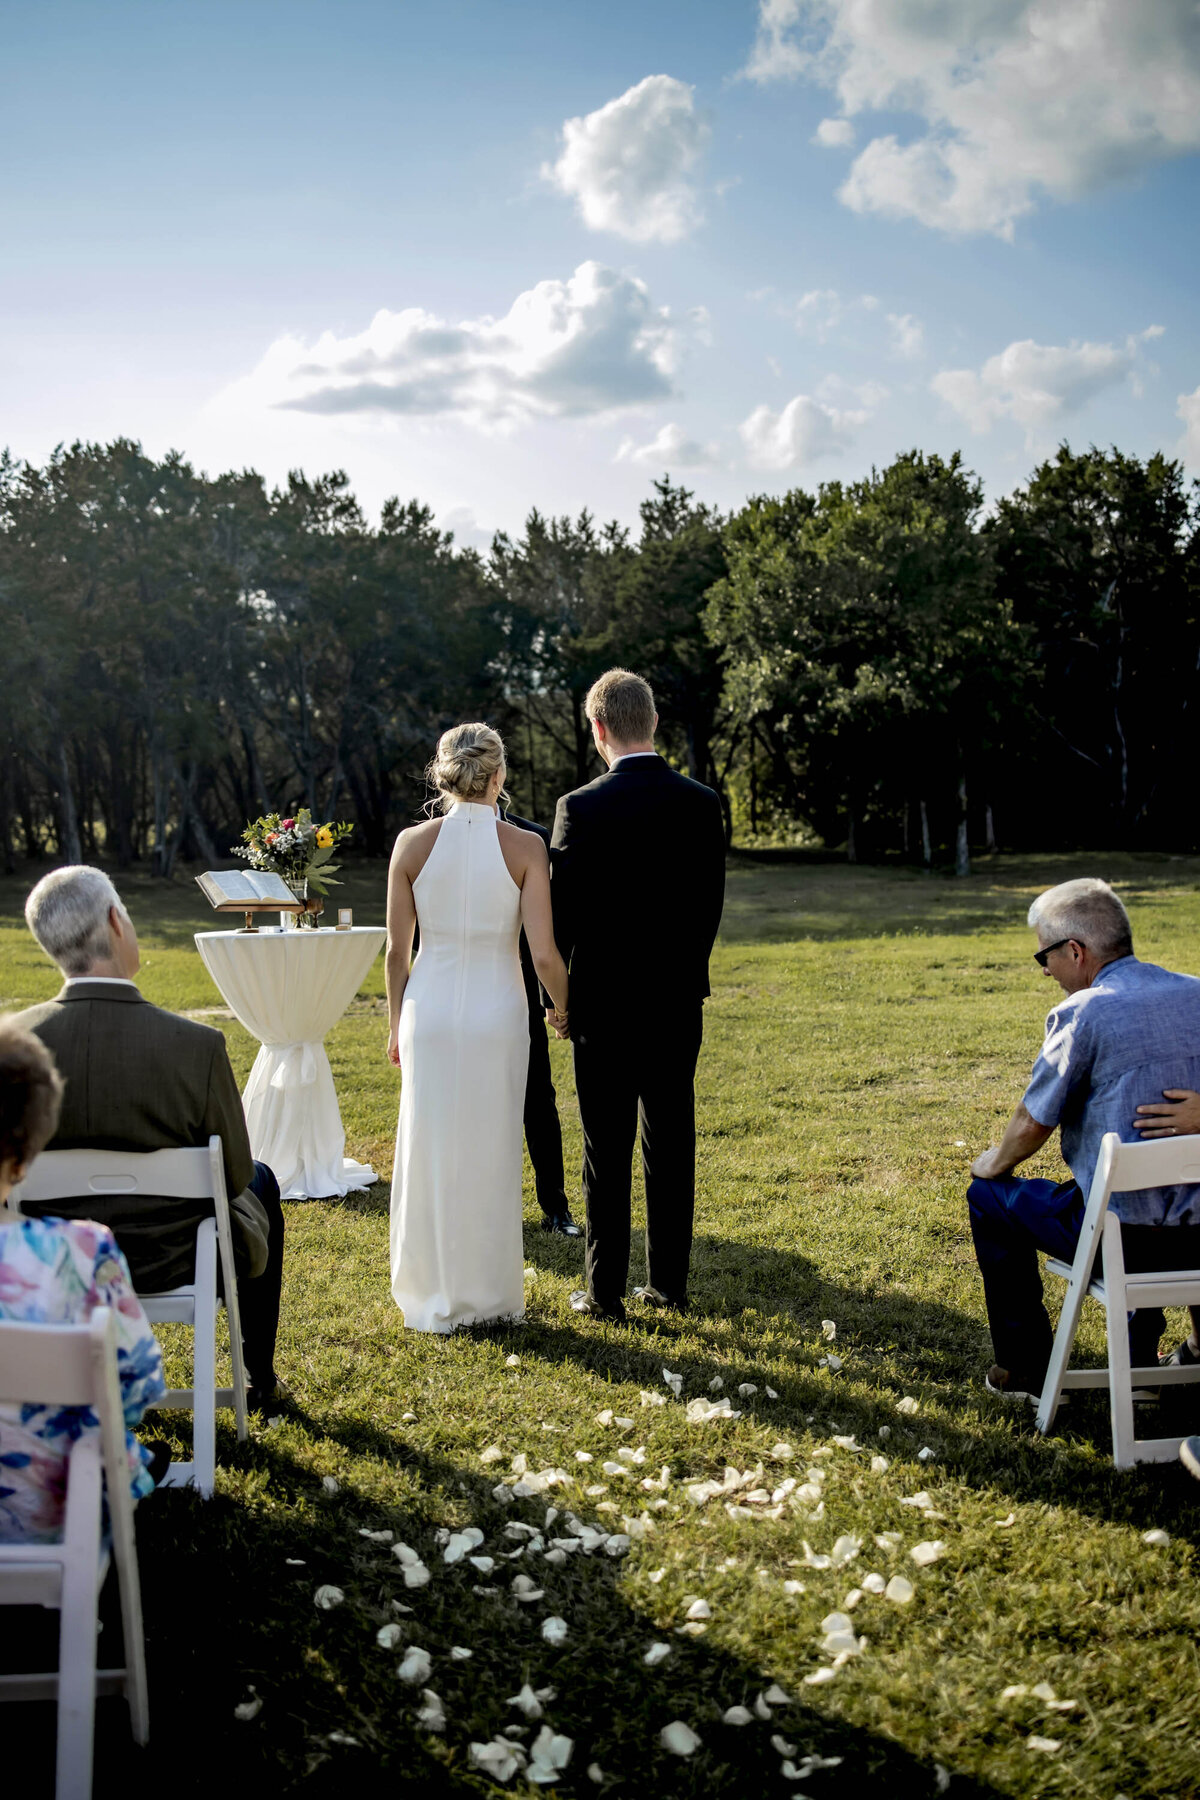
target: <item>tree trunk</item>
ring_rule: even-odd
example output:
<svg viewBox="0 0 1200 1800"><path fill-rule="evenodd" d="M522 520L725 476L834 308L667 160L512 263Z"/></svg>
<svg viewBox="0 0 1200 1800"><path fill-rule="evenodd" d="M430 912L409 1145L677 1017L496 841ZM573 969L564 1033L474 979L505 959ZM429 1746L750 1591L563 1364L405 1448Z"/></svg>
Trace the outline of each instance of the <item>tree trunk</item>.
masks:
<svg viewBox="0 0 1200 1800"><path fill-rule="evenodd" d="M923 865L927 869L931 868L932 862L932 854L931 839L926 799L922 798L920 802L920 811Z"/></svg>
<svg viewBox="0 0 1200 1800"><path fill-rule="evenodd" d="M988 803L985 809L985 838L986 850L990 853L994 853L997 847L996 843L992 805Z"/></svg>
<svg viewBox="0 0 1200 1800"><path fill-rule="evenodd" d="M970 875L970 867L967 810L967 788L965 771L960 770L958 789L959 815L956 836L955 877L965 877Z"/></svg>
<svg viewBox="0 0 1200 1800"><path fill-rule="evenodd" d="M167 839L167 817L170 784L164 756L157 748L153 754L152 778L153 790L153 839L151 849L151 866L154 877L165 878L170 874L169 862L173 862L173 852L169 850Z"/></svg>
<svg viewBox="0 0 1200 1800"><path fill-rule="evenodd" d="M850 812L848 820L847 841L846 853L848 862L854 865L857 861L855 822L854 814Z"/></svg>
<svg viewBox="0 0 1200 1800"><path fill-rule="evenodd" d="M59 823L58 832L58 846L60 854L69 865L82 862L82 847L77 810L70 772L65 740L60 736L57 754L57 776Z"/></svg>

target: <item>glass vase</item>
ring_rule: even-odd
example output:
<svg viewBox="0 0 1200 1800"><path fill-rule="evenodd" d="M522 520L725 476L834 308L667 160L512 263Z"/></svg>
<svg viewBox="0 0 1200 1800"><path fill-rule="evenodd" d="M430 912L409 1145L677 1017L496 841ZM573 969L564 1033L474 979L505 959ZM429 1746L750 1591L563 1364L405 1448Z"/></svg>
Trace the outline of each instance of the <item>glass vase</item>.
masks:
<svg viewBox="0 0 1200 1800"><path fill-rule="evenodd" d="M298 913L281 912L280 917L281 928L286 930L297 929L313 929L316 923L315 915L307 910L308 888L307 877L297 879L285 878L287 885L297 900L302 903L305 909Z"/></svg>

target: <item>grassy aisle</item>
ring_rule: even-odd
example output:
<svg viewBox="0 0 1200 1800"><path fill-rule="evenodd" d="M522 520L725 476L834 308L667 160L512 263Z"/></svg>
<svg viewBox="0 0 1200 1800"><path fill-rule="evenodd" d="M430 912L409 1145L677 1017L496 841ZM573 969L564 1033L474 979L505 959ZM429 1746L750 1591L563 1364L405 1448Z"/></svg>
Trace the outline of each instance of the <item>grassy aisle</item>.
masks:
<svg viewBox="0 0 1200 1800"><path fill-rule="evenodd" d="M405 1335L387 1289L387 1183L347 1203L291 1205L280 1363L301 1413L237 1446L223 1428L216 1498L160 1495L139 1512L153 1687L155 1772L177 1793L211 1792L216 1768L234 1793L496 1793L467 1750L517 1727L528 1752L545 1724L575 1743L558 1792L672 1796L764 1793L1182 1797L1200 1792L1196 1720L1200 1487L1175 1467L1114 1474L1102 1401L1077 1395L1065 1430L1047 1441L981 1386L990 1351L963 1200L967 1164L1019 1097L1052 992L1032 966L1022 912L1035 891L1071 873L1105 873L1123 886L1142 956L1200 971L1200 862L1148 857L1096 861L996 859L963 883L811 862L734 866L699 1075L700 1167L692 1316L603 1328L575 1321L566 1299L581 1278L579 1248L542 1234L527 1179L528 1317L525 1326L434 1341ZM329 1041L351 1151L390 1175L397 1081L383 1061L382 963ZM178 1010L220 1009L189 936L212 921L194 889L132 880L126 893L144 934L146 995ZM20 925L21 883L0 887L0 997L12 1008L56 989ZM553 1047L571 1168L580 1145L566 1045ZM571 1516L619 1540L546 1556ZM381 917L382 869L350 883L359 920ZM689 1759L663 1749L659 1732L679 1719L701 1740ZM437 1533L470 1527L483 1539L448 1566ZM687 1402L724 1397L740 1417L693 1423ZM217 1011L241 1079L255 1046ZM823 1653L823 1620L844 1610L853 1629ZM406 1586L400 1542L430 1570L427 1585ZM875 1575L912 1584L907 1603L872 1592ZM233 1714L253 1689L263 1706L250 1721ZM439 1699L446 1729L432 1733L427 1688ZM331 1611L313 1604L323 1584L345 1596ZM832 1673L836 1643L867 1642ZM1086 1318L1085 1349L1101 1353L1099 1320ZM561 1645L542 1636L552 1616L567 1624ZM687 1491L705 1480L731 1485L704 1499ZM943 1547L923 1566L910 1551L930 1541ZM1165 1548L1142 1541L1151 1526L1170 1532ZM537 1719L511 1703L528 1686ZM1070 1709L1031 1692L1044 1682Z"/></svg>

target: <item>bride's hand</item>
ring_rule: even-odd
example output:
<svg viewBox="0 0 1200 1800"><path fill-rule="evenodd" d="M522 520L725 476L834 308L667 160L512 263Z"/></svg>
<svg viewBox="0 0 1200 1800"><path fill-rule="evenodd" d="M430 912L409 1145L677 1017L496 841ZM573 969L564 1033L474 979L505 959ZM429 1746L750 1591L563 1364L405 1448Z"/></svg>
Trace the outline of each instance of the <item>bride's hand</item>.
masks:
<svg viewBox="0 0 1200 1800"><path fill-rule="evenodd" d="M398 1025L389 1035L386 1052L387 1060L395 1067L399 1067L400 1059L398 1041Z"/></svg>

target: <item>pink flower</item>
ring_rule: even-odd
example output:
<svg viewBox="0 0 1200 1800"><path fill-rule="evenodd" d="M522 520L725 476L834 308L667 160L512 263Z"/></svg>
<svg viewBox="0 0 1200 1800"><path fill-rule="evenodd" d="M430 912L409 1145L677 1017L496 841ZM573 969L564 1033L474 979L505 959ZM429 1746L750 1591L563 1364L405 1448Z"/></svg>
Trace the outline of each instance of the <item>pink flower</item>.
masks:
<svg viewBox="0 0 1200 1800"><path fill-rule="evenodd" d="M293 828L296 822L294 818L289 818L281 821L281 828L284 830L289 830Z"/></svg>

